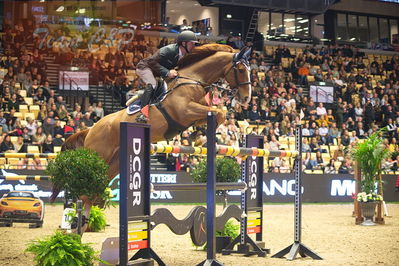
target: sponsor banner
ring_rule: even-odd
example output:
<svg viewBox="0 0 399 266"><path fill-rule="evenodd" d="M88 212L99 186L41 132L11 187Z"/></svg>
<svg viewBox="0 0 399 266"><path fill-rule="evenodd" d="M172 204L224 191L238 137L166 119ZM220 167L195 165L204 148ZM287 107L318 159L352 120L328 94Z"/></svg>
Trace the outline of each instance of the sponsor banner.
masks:
<svg viewBox="0 0 399 266"><path fill-rule="evenodd" d="M334 174L327 174L323 175L315 174L302 174L302 198L303 202L349 202L353 201L352 196L355 190L355 182L352 175ZM284 202L293 202L295 191L294 192L295 184L293 176L289 174L264 173L263 188L264 202L271 202L275 203ZM0 179L0 196L11 190L22 190L33 191L46 202L50 196L52 187L50 181L8 181ZM158 191L150 193L151 202L168 203L197 203L206 201L205 191L191 192ZM170 184L179 183L192 183L192 179L187 172L151 172L151 183L166 183ZM384 197L384 201L399 201L399 193L395 191L395 182L398 175L383 175ZM26 170L6 170L2 169L1 171L12 175L45 175L44 171ZM119 201L119 176L118 176L110 182L115 201ZM240 202L240 191L230 191L228 197L229 202ZM63 192L58 197L59 202L63 200ZM221 195L217 200L223 202Z"/></svg>

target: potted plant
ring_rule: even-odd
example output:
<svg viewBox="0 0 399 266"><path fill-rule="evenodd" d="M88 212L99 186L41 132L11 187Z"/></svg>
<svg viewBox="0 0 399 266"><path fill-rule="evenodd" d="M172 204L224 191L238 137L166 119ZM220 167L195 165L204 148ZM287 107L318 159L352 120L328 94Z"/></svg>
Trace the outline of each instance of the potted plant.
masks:
<svg viewBox="0 0 399 266"><path fill-rule="evenodd" d="M34 259L37 265L43 266L60 265L94 265L94 261L98 261L105 263L105 262L96 257L94 249L88 244L83 244L81 241L81 236L77 234L67 234L61 231L56 231L55 234L50 236L43 240L37 240L30 243L27 248L26 251L34 254Z"/></svg>
<svg viewBox="0 0 399 266"><path fill-rule="evenodd" d="M383 200L381 195L378 194L378 189L380 186L380 177L382 169L381 166L383 160L390 156L390 152L383 144L383 139L382 135L384 130L382 130L375 132L364 141L358 143L352 151L352 156L361 172L361 185L360 183L361 191L356 196L365 219L362 225L375 225L373 221L376 206L378 202Z"/></svg>
<svg viewBox="0 0 399 266"><path fill-rule="evenodd" d="M215 165L216 167L216 182L238 182L241 176L240 166L237 161L233 158L229 157L221 157L216 159ZM207 160L205 159L200 161L190 173L191 177L193 178L194 182L203 183L207 183ZM217 195L222 196L223 198L223 207L225 208L227 205L227 191L217 191Z"/></svg>
<svg viewBox="0 0 399 266"><path fill-rule="evenodd" d="M224 249L231 243L232 239L234 239L239 235L239 231L240 225L234 222L234 220L229 220L225 225L222 231L216 231L216 251L217 253L221 253L223 249Z"/></svg>
<svg viewBox="0 0 399 266"><path fill-rule="evenodd" d="M237 161L233 158L227 157L216 158L215 167L216 165L216 182L238 182L241 175L240 166ZM239 226L234 224L233 221L230 221L225 224L223 231L216 231L216 248L217 252L221 252L221 250L225 248L238 234ZM200 182L207 183L207 163L206 159L200 161L190 173L195 182ZM227 200L227 191L217 191L216 194L223 197L223 208L226 208L228 203Z"/></svg>
<svg viewBox="0 0 399 266"><path fill-rule="evenodd" d="M74 150L67 150L58 155L55 160L49 162L46 173L53 177L51 180L55 189L59 191L63 189L68 191L68 193L74 200L81 199L84 203L84 212L87 219L90 219L90 210L93 203L99 202L106 206L110 205L110 199L112 196L108 187L109 182L107 172L109 167L103 159L95 152L91 150L83 148L81 148ZM84 225L82 233L86 229L87 225Z"/></svg>

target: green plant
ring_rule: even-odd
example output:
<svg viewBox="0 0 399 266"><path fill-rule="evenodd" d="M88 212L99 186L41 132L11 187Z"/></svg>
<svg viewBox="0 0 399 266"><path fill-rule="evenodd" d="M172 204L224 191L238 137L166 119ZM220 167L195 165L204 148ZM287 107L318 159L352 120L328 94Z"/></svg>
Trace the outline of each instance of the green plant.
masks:
<svg viewBox="0 0 399 266"><path fill-rule="evenodd" d="M352 151L352 157L356 162L358 166L361 171L361 190L367 195L371 195L376 194L377 189L380 185L380 181L379 177L382 171L381 167L382 161L390 156L389 150L384 146L382 134L385 129L375 132L364 141L358 143ZM372 201L377 198L369 196L367 201ZM365 197L360 197L363 199Z"/></svg>
<svg viewBox="0 0 399 266"><path fill-rule="evenodd" d="M231 237L231 239L235 239L239 234L240 225L235 222L234 220L230 219L224 226L223 230L221 231L216 231L215 234L216 237ZM205 250L207 249L207 243L206 242L202 249ZM197 248L201 248L199 247L194 245L194 243L191 244Z"/></svg>
<svg viewBox="0 0 399 266"><path fill-rule="evenodd" d="M92 232L98 232L104 230L106 226L106 219L105 214L103 209L98 207L99 206L92 206L90 212L88 227Z"/></svg>
<svg viewBox="0 0 399 266"><path fill-rule="evenodd" d="M105 200L109 199L108 180L107 172L109 167L103 159L98 154L91 150L83 148L78 148L80 149L64 151L57 156L55 160L49 162L46 172L49 175L53 177L51 180L55 188L67 190L70 195L74 198L79 198L79 196L84 195L93 201L100 198Z"/></svg>
<svg viewBox="0 0 399 266"><path fill-rule="evenodd" d="M88 224L88 230L92 232L98 232L104 230L106 226L106 217L103 209L97 206L92 206L90 210L90 212ZM69 212L67 216L70 223L72 223L72 221L77 215L76 209L76 205L73 207L74 211ZM84 211L85 210L81 211L84 212Z"/></svg>
<svg viewBox="0 0 399 266"><path fill-rule="evenodd" d="M216 159L215 165L216 171L216 182L236 182L240 179L241 173L240 166L234 158L228 157L221 157ZM191 176L195 182L203 183L207 183L207 160L205 159L200 161L190 173ZM224 198L224 208L227 204L227 191L217 191L217 195L222 195Z"/></svg>
<svg viewBox="0 0 399 266"><path fill-rule="evenodd" d="M226 157L216 158L215 167L216 165L216 178L217 182L237 182L239 179L241 174L240 170L240 166L234 158ZM191 173L191 175L195 182L207 182L207 160L201 160Z"/></svg>
<svg viewBox="0 0 399 266"><path fill-rule="evenodd" d="M50 236L44 240L36 240L29 244L26 251L35 254L34 260L38 266L70 265L82 266L85 265L94 265L94 261L102 261L96 257L94 249L88 244L83 244L81 241L81 236L76 234L67 234L57 230L54 235Z"/></svg>
<svg viewBox="0 0 399 266"><path fill-rule="evenodd" d="M232 220L229 220L225 225L222 231L216 231L216 236L229 236L233 239L235 238L239 235L239 231L240 225L236 223Z"/></svg>

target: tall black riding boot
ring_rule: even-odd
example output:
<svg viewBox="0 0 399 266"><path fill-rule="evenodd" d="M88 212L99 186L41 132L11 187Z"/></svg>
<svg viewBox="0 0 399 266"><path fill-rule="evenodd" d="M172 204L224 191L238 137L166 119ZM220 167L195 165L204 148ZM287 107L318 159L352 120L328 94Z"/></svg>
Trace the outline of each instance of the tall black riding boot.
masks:
<svg viewBox="0 0 399 266"><path fill-rule="evenodd" d="M153 92L153 88L151 84L147 84L144 90L143 94L140 99L141 103L141 109L150 104ZM136 119L137 122L141 123L145 123L149 120L148 119L142 112Z"/></svg>
<svg viewBox="0 0 399 266"><path fill-rule="evenodd" d="M153 93L153 88L151 84L147 84L145 88L144 87L144 92L142 96L141 97L141 108L142 108L149 104Z"/></svg>

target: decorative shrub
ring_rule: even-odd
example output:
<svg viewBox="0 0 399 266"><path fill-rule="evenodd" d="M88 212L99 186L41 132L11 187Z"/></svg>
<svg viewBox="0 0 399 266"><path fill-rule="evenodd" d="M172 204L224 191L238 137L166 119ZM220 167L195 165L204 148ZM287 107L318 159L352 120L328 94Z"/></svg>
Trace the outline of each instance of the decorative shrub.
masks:
<svg viewBox="0 0 399 266"><path fill-rule="evenodd" d="M37 240L30 243L25 251L33 253L35 255L34 259L37 266L43 266L66 265L71 266L75 265L78 266L83 265L87 266L94 265L94 261L101 261L97 256L96 258L94 249L88 244L83 244L81 241L81 236L77 234L67 234L57 230L54 235L50 236L44 240Z"/></svg>
<svg viewBox="0 0 399 266"><path fill-rule="evenodd" d="M226 157L222 157L220 158L216 158L215 167L216 165L216 182L236 182L240 179L241 175L240 166L234 158ZM199 162L199 163L193 170L190 174L196 183L197 182L203 183L207 182L207 160L205 159Z"/></svg>
<svg viewBox="0 0 399 266"><path fill-rule="evenodd" d="M50 161L46 171L47 174L53 177L52 181L55 188L67 190L71 197L75 198L84 195L93 200L100 198L105 199L110 198L107 189L109 181L108 179L107 172L109 167L103 159L95 152L91 150L83 148L80 148L75 150L68 150L61 153L57 156L55 160Z"/></svg>

